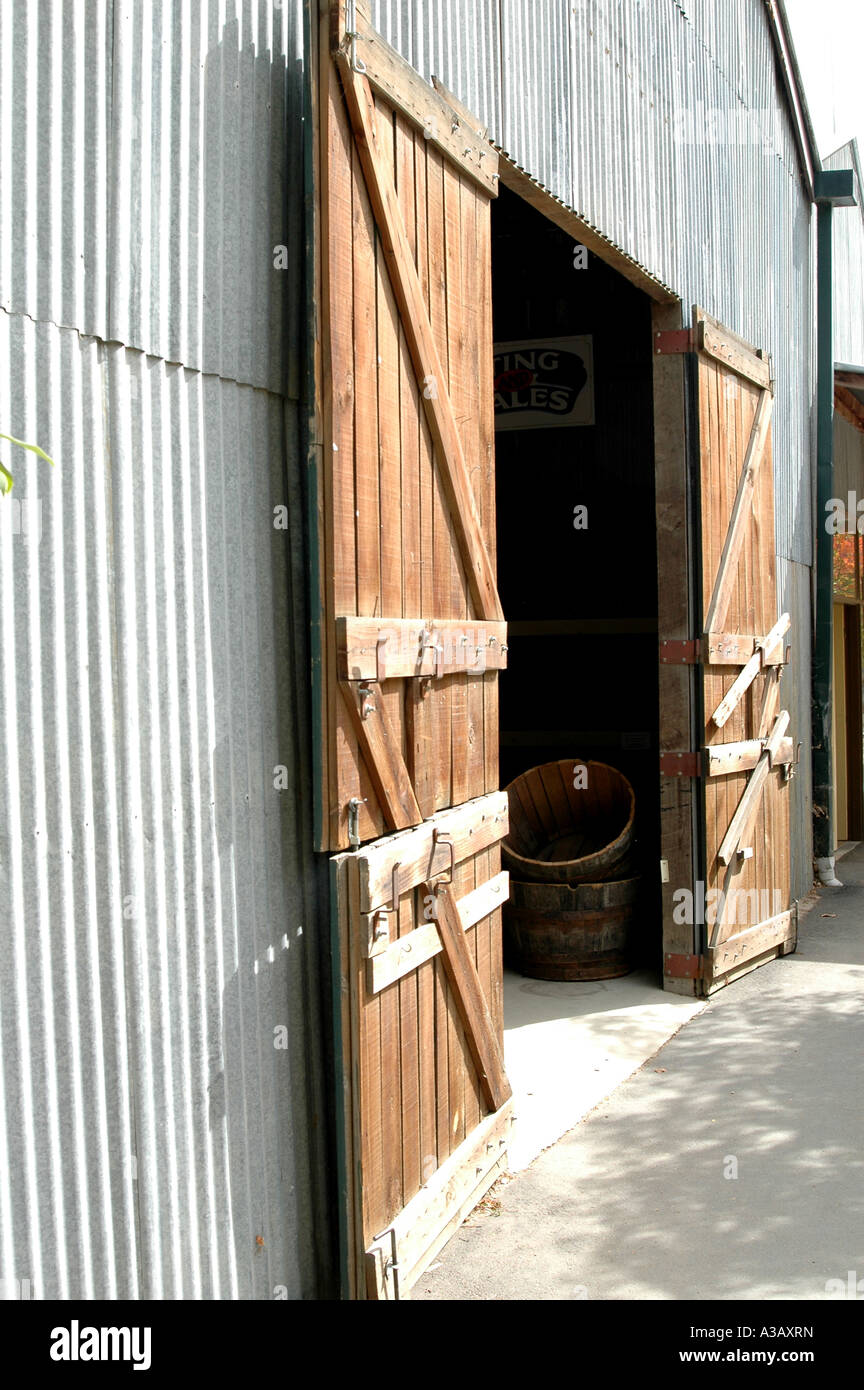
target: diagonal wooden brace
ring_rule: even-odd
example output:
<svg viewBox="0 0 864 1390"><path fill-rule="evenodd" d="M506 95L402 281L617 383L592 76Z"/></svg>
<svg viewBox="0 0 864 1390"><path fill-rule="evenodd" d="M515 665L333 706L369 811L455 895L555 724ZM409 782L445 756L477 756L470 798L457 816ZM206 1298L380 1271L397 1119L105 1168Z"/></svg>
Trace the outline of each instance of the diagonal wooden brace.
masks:
<svg viewBox="0 0 864 1390"><path fill-rule="evenodd" d="M502 1055L482 986L467 940L457 904L446 885L429 882L426 886L427 893L437 895L437 924L443 948L443 963L465 1031L466 1038L478 1075L486 1102L492 1112L498 1110L512 1093L504 1068Z"/></svg>
<svg viewBox="0 0 864 1390"><path fill-rule="evenodd" d="M371 779L387 825L396 831L420 824L423 819L402 754L400 743L388 717L380 685L374 682L363 685L357 682L340 680L339 684Z"/></svg>
<svg viewBox="0 0 864 1390"><path fill-rule="evenodd" d="M341 49L334 54L346 97L346 102L371 203L400 316L401 324L418 379L421 399L435 447L448 504L477 616L502 621L504 616L461 443L418 272L410 249L390 167L380 148L372 91L367 79L354 71L346 53Z"/></svg>

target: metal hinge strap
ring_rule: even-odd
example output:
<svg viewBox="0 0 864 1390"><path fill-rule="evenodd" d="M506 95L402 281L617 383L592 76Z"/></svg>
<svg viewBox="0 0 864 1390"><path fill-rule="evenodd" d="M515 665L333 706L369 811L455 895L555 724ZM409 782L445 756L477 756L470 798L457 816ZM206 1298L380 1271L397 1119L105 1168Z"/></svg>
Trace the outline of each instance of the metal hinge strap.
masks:
<svg viewBox="0 0 864 1390"><path fill-rule="evenodd" d="M680 953L664 953L664 975L670 978L683 979L697 979L702 978L705 959L702 955Z"/></svg>
<svg viewBox="0 0 864 1390"><path fill-rule="evenodd" d="M661 331L654 334L654 350L656 354L684 353L696 350L692 332L689 328Z"/></svg>
<svg viewBox="0 0 864 1390"><path fill-rule="evenodd" d="M660 641L660 662L668 664L698 664L702 657L702 643L697 639L665 639Z"/></svg>
<svg viewBox="0 0 864 1390"><path fill-rule="evenodd" d="M679 777L702 778L704 770L704 758L702 752L686 752L668 751L660 754L660 772L668 776Z"/></svg>

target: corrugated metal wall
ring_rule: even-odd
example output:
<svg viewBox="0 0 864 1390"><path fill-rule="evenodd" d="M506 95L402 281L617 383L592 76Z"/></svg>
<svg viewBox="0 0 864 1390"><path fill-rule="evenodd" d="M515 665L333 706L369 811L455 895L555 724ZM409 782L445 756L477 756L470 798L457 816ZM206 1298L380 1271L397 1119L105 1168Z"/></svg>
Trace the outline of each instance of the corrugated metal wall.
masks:
<svg viewBox="0 0 864 1390"><path fill-rule="evenodd" d="M320 1292L315 1255L329 1248L316 1174L326 1172L316 924L320 919L304 787L309 783L299 382L302 269L302 5L240 1L21 4L4 5L0 17L0 429L40 443L56 458L56 469L2 446L16 479L12 498L0 499L0 985L3 1063L0 1081L0 1280L29 1280L36 1298L291 1298ZM274 269L274 245L287 246L287 270ZM274 528L274 508L288 504L287 530Z"/></svg>
<svg viewBox="0 0 864 1390"><path fill-rule="evenodd" d="M857 366L864 366L864 191L862 187L860 159L857 141L852 140L822 161L825 167L831 169L853 169L857 208L837 208L833 215L834 352L835 361Z"/></svg>
<svg viewBox="0 0 864 1390"><path fill-rule="evenodd" d="M748 340L771 353L776 381L774 440L777 554L781 561L781 590L793 604L793 657L799 704L796 736L802 739L802 768L809 767L809 594L797 570L812 564L812 406L815 384L815 263L812 213L802 186L794 137L778 85L771 34L761 0L564 0L497 0L479 26L474 6L430 5L420 0L372 0L373 23L428 78L433 72L490 123L490 135L516 162L680 295L687 315L696 302ZM806 775L802 772L795 791L795 894L810 887L810 827L805 805ZM463 57L466 42L484 56L493 53L496 8L499 46L497 76L480 84Z"/></svg>

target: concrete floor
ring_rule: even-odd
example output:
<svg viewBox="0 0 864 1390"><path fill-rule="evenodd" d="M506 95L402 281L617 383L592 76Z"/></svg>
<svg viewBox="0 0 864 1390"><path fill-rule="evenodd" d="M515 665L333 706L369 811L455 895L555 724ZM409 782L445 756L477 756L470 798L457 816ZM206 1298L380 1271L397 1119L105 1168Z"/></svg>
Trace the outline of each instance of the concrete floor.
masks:
<svg viewBox="0 0 864 1390"><path fill-rule="evenodd" d="M412 1292L413 1300L648 1300L826 1300L851 1281L864 1297L864 1115L861 1066L864 1049L864 845L843 858L843 889L823 889L801 922L799 952L768 964L722 990L648 1061L562 1139L494 1193L498 1200L471 1215Z"/></svg>
<svg viewBox="0 0 864 1390"><path fill-rule="evenodd" d="M506 1070L514 1093L515 1122L510 1137L509 1158L511 1172L520 1171L576 1124L651 1056L690 1018L703 1009L706 1002L663 992L656 973L640 972L613 980L572 983L528 979L511 970L504 970L504 1045Z"/></svg>

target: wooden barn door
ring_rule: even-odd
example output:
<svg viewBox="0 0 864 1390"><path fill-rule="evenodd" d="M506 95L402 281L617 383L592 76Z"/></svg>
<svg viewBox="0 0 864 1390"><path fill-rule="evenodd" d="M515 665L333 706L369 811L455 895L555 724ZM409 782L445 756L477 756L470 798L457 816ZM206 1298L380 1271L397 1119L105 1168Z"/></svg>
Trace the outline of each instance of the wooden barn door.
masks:
<svg viewBox="0 0 864 1390"><path fill-rule="evenodd" d="M780 677L792 643L803 636L790 631L789 615L779 613L775 568L775 537L771 426L773 395L769 361L699 309L694 310L691 344L697 354L703 635L697 657L701 661L705 746L698 771L704 787L705 945L699 968L706 993L756 962L795 949L796 915L790 904L789 780L795 759L789 712L780 707Z"/></svg>
<svg viewBox="0 0 864 1390"><path fill-rule="evenodd" d="M332 874L338 929L347 1189L345 1244L348 1287L351 1297L402 1298L449 1233L495 1179L506 1153L510 1092L502 1062L501 905L508 895L498 844L507 831L507 796L498 790L498 671L506 665L507 641L495 579L490 200L495 195L497 157L475 119L441 89L431 87L371 30L362 5L325 4L320 39L320 514L323 684L321 849L333 851Z"/></svg>

